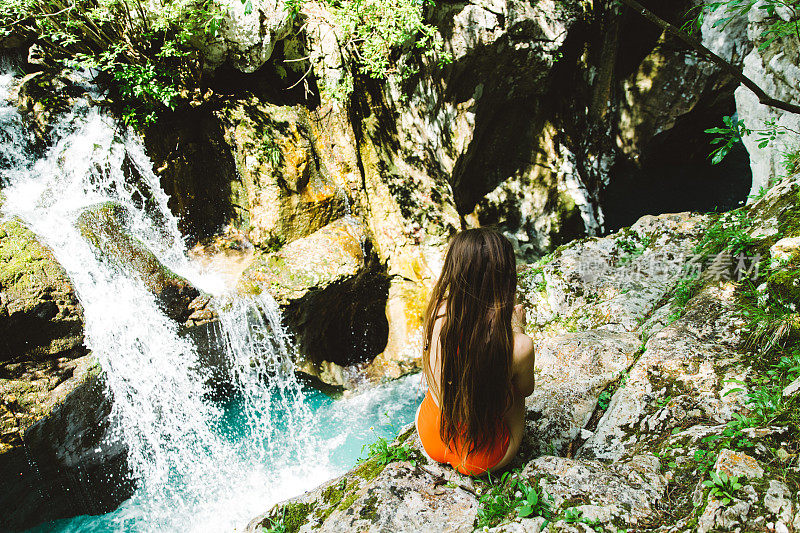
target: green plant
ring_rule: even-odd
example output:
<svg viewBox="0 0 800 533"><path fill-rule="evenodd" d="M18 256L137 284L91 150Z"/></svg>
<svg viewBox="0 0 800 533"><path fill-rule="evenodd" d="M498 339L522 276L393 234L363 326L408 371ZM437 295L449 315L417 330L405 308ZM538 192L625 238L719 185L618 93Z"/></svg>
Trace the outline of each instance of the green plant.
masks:
<svg viewBox="0 0 800 533"><path fill-rule="evenodd" d="M500 478L490 485L489 491L479 497L479 508L475 523L475 528L492 527L498 524L516 511L517 515L523 518L537 516L541 516L548 520L552 518L553 513L551 508L552 498L533 484L521 478L518 472L512 474L505 472Z"/></svg>
<svg viewBox="0 0 800 533"><path fill-rule="evenodd" d="M759 187L759 191L756 193L748 195L748 200L755 202L761 199L766 195L769 190L769 187L765 187L763 185Z"/></svg>
<svg viewBox="0 0 800 533"><path fill-rule="evenodd" d="M707 229L703 237L694 249L694 253L708 256L726 252L734 256L744 253L758 240L750 236L747 231L749 221L746 210L739 209L719 216L715 222Z"/></svg>
<svg viewBox="0 0 800 533"><path fill-rule="evenodd" d="M416 465L420 458L420 453L412 448L405 444L392 444L383 437L378 437L377 440L367 445L362 446L362 454L367 448L367 458L361 458L358 462L363 462L368 459L374 459L378 464L383 465L398 461L410 461L412 465Z"/></svg>
<svg viewBox="0 0 800 533"><path fill-rule="evenodd" d="M285 0L284 8L287 12L292 20L295 20L299 15L305 0Z"/></svg>
<svg viewBox="0 0 800 533"><path fill-rule="evenodd" d="M736 491L742 488L737 476L729 476L724 472L718 472L712 471L710 474L710 479L703 481L703 485L710 488L709 497L713 497L719 500L722 505L727 505L735 499L734 494Z"/></svg>
<svg viewBox="0 0 800 533"><path fill-rule="evenodd" d="M738 142L742 142L742 137L757 134L756 143L759 148L763 149L783 135L790 133L800 136L800 133L784 125L778 124L774 118L765 120L762 128L752 130L747 128L743 120L736 120L731 116L723 116L723 127L706 128L705 133L717 135L709 141L712 146L720 144L709 155L712 164L719 164Z"/></svg>
<svg viewBox="0 0 800 533"><path fill-rule="evenodd" d="M262 533L287 533L287 529L282 519L274 519L268 518L269 527L262 527Z"/></svg>
<svg viewBox="0 0 800 533"><path fill-rule="evenodd" d="M335 15L344 36L343 47L354 56L359 72L370 77L380 79L397 74L402 80L417 72L405 55L397 53L402 47L411 47L421 50L423 56L435 58L441 66L452 61L452 56L444 50L442 38L438 36L435 27L425 22L424 9L431 0L326 0L326 4ZM352 77L348 75L343 78L336 87L327 88L327 93L340 98L351 91L353 86ZM292 6L298 5L303 0L292 0Z"/></svg>
<svg viewBox="0 0 800 533"><path fill-rule="evenodd" d="M611 399L613 395L613 392L609 390L604 390L600 395L598 399L598 406L602 411L606 411L609 405Z"/></svg>
<svg viewBox="0 0 800 533"><path fill-rule="evenodd" d="M737 143L741 142L743 136L748 135L753 132L746 128L743 120L736 121L730 116L725 116L722 118L724 125L723 127L715 127L704 130L705 133L718 135L709 142L712 146L717 145L721 145L714 149L710 154L712 164L719 164Z"/></svg>
<svg viewBox="0 0 800 533"><path fill-rule="evenodd" d="M651 239L648 237L640 238L638 235L634 234L635 239L619 238L615 241L616 246L623 252L619 260L620 265L624 265L632 263L637 258L644 254L645 251L651 243Z"/></svg>
<svg viewBox="0 0 800 533"><path fill-rule="evenodd" d="M800 149L787 150L783 155L783 166L786 171L788 176L791 176L799 172L800 172Z"/></svg>
<svg viewBox="0 0 800 533"><path fill-rule="evenodd" d="M758 10L768 17L766 27L759 36L760 40L759 49L764 49L778 39L788 36L796 37L800 46L800 29L798 25L800 17L800 0L724 0L707 3L703 7L698 18L701 23L704 16L713 12L720 12L724 15L716 21L712 27L724 27L737 17L747 17L751 10ZM780 9L789 13L789 20L787 21L777 14Z"/></svg>
<svg viewBox="0 0 800 533"><path fill-rule="evenodd" d="M599 520L591 520L583 516L583 511L576 507L571 507L564 510L563 514L558 519L568 523L583 523L593 528L596 526L602 525Z"/></svg>
<svg viewBox="0 0 800 533"><path fill-rule="evenodd" d="M679 308L683 308L686 304L699 290L702 285L698 276L689 276L678 280L676 287L673 294L674 302ZM674 319L680 318L680 312L679 315Z"/></svg>
<svg viewBox="0 0 800 533"><path fill-rule="evenodd" d="M262 138L261 153L263 159L269 162L273 169L278 169L283 160L283 154L275 138L267 130Z"/></svg>
<svg viewBox="0 0 800 533"><path fill-rule="evenodd" d="M517 509L518 514L521 518L525 518L535 516L541 516L549 519L551 512L550 502L545 492L537 490L536 487L525 482L518 482L517 489L521 492L522 498L522 502Z"/></svg>
<svg viewBox="0 0 800 533"><path fill-rule="evenodd" d="M762 295L752 282L747 282L739 294L740 313L747 321L746 327L748 344L760 351L767 352L776 347L782 346L797 323L797 314L776 297L768 292Z"/></svg>
<svg viewBox="0 0 800 533"><path fill-rule="evenodd" d="M16 33L36 36L36 42L52 60L63 65L89 69L98 73L97 81L112 90L125 122L140 127L151 124L162 110L177 108L178 100L198 88L203 66L198 47L216 37L224 11L212 0L157 0L153 3L136 0L84 0L73 2L61 0L4 0L0 5L0 36Z"/></svg>

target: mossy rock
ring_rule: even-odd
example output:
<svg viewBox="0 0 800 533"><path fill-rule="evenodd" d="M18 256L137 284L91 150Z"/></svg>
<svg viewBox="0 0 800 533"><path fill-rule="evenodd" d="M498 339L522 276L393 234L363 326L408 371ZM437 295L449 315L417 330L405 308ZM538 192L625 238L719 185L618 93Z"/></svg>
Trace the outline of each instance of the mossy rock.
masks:
<svg viewBox="0 0 800 533"><path fill-rule="evenodd" d="M279 303L284 304L300 299L312 290L322 289L334 283L343 281L357 275L364 265L364 254L362 248L362 242L365 237L364 228L354 221L347 219L341 219L306 237L289 243L276 252L261 255L243 274L238 289L245 293L256 293L267 289Z"/></svg>
<svg viewBox="0 0 800 533"><path fill-rule="evenodd" d="M102 257L118 268L129 271L140 276L146 286L157 298L162 309L171 318L179 322L185 322L191 313L188 306L200 293L189 282L160 263L156 256L142 242L131 235L127 209L116 202L104 202L87 208L77 219L76 226L80 232Z"/></svg>
<svg viewBox="0 0 800 533"><path fill-rule="evenodd" d="M769 291L785 304L800 304L800 269L796 268L785 270L780 270L771 275L767 280Z"/></svg>
<svg viewBox="0 0 800 533"><path fill-rule="evenodd" d="M4 377L13 378L26 371L27 365L37 365L54 358L75 358L86 354L83 344L83 312L68 276L51 251L18 219L13 219L0 225L0 364L4 365Z"/></svg>

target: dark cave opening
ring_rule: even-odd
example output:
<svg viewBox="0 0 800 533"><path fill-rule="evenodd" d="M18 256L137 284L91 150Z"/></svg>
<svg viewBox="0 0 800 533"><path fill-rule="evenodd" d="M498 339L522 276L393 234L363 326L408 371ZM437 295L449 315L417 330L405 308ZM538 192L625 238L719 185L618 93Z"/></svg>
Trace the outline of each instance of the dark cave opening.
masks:
<svg viewBox="0 0 800 533"><path fill-rule="evenodd" d="M713 138L703 130L720 123L719 119L715 121L697 120L679 121L674 128L655 137L649 144L638 164L630 160L619 160L611 170L609 185L601 192L600 202L605 218L605 232L612 232L631 225L642 216L685 211L710 212L719 212L731 210L744 203L750 190L752 178L748 153L741 143L737 144L720 164L712 165L708 155L713 147L708 142Z"/></svg>

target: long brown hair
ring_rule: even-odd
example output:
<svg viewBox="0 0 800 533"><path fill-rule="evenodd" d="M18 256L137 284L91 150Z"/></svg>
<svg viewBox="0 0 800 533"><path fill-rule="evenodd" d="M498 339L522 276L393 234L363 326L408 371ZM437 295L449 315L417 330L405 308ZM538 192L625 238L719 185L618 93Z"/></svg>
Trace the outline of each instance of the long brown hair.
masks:
<svg viewBox="0 0 800 533"><path fill-rule="evenodd" d="M459 440L467 454L491 446L498 434L498 424L511 402L511 367L513 352L513 336L511 324L516 288L516 259L510 242L497 231L486 228L464 230L455 235L450 242L441 274L432 292L425 316L425 345L423 353L423 367L428 383L438 394L442 420L440 431L442 441L451 445ZM440 383L435 383L430 357L434 342L440 342L441 378ZM445 303L444 321L438 339L431 339L441 304Z"/></svg>

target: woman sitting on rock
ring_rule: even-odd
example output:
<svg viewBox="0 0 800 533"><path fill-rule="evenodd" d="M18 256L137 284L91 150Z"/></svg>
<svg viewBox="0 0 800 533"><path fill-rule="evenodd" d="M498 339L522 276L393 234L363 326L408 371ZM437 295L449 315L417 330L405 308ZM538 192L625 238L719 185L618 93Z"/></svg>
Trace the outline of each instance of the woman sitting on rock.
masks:
<svg viewBox="0 0 800 533"><path fill-rule="evenodd" d="M435 461L450 464L461 473L475 475L496 471L509 463L517 453L522 439L525 415L524 400L534 389L534 352L532 340L523 333L525 315L521 305L515 306L516 282L516 262L513 248L506 238L494 230L480 228L460 232L451 240L440 277L433 290L426 314L423 369L429 389L417 412L416 425L426 454Z"/></svg>

